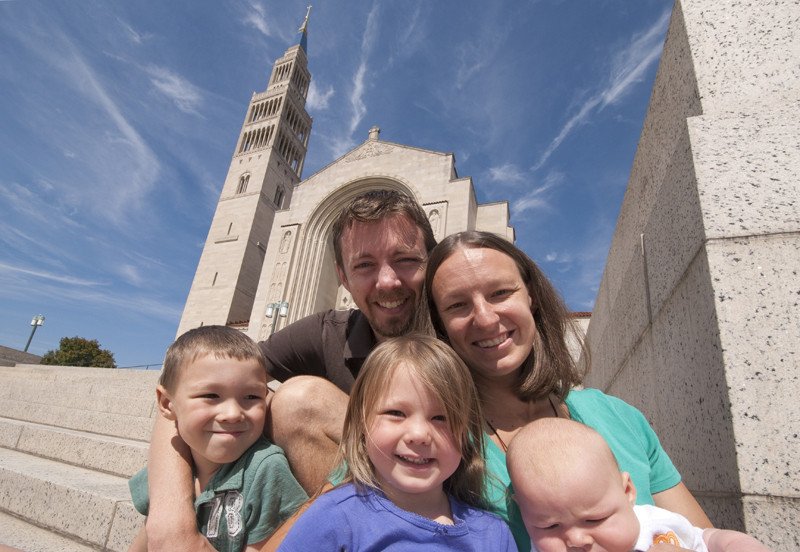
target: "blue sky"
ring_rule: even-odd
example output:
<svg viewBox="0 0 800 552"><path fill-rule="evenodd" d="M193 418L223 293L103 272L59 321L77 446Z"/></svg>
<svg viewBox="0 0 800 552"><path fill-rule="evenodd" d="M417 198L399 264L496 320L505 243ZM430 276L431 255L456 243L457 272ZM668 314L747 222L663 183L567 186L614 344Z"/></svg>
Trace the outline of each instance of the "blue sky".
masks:
<svg viewBox="0 0 800 552"><path fill-rule="evenodd" d="M169 1L0 1L0 344L22 349L28 337L32 315L43 313L47 321L37 332L29 351L39 354L57 347L60 337L77 335L101 341L122 366L159 363L173 337L252 92L264 90L273 62L295 41L306 3L293 0ZM306 178L366 139L369 127L379 125L383 140L455 154L459 176L472 176L479 202L509 200L518 245L541 264L574 310L591 310L626 185L656 71L672 4L665 0L482 0L326 1L314 5L309 26L308 52L312 83L307 107L314 120L304 174Z"/></svg>

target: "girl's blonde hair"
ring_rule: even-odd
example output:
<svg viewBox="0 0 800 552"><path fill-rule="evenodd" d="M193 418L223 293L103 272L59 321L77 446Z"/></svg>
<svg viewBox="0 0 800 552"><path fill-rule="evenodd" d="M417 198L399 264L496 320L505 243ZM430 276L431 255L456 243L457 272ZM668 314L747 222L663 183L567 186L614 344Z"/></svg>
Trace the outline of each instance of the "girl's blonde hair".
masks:
<svg viewBox="0 0 800 552"><path fill-rule="evenodd" d="M444 491L459 500L476 507L485 507L484 492L485 463L483 457L482 416L479 398L469 370L460 358L448 345L433 337L417 333L413 333L384 341L373 350L362 367L352 389L344 424L340 455L346 464L345 482L352 481L356 486L380 488L373 466L367 454L366 442L368 430L377 403L388 389L395 374L400 370L409 370L421 385L441 401L454 439L461 452L461 461L457 469L443 484Z"/></svg>

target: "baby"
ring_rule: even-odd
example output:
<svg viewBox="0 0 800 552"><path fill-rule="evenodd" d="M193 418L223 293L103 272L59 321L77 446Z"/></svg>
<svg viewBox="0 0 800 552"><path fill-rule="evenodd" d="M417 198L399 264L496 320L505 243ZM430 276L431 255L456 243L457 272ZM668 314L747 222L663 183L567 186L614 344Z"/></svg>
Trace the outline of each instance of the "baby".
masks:
<svg viewBox="0 0 800 552"><path fill-rule="evenodd" d="M522 429L512 441L508 449L507 462L516 500L535 550L550 552L578 549L604 550L608 552L646 551L656 544L666 543L697 551L724 552L743 551L768 552L767 548L743 533L718 529L701 529L693 526L684 517L654 506L635 506L636 490L629 474L620 471L615 458L603 438L593 429L574 421L556 418L545 418L533 422Z"/></svg>

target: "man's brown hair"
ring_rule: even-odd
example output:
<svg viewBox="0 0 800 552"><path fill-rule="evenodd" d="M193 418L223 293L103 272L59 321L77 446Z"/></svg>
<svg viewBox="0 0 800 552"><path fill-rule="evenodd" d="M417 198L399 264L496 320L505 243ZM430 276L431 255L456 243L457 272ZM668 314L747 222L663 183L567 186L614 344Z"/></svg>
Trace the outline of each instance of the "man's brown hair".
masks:
<svg viewBox="0 0 800 552"><path fill-rule="evenodd" d="M437 243L429 221L424 211L415 199L408 195L395 190L380 189L368 191L354 198L338 215L332 226L332 240L336 263L340 268L344 268L341 244L342 237L346 229L350 228L355 222L376 222L391 216L402 215L407 217L418 227L422 230L426 251L430 252Z"/></svg>

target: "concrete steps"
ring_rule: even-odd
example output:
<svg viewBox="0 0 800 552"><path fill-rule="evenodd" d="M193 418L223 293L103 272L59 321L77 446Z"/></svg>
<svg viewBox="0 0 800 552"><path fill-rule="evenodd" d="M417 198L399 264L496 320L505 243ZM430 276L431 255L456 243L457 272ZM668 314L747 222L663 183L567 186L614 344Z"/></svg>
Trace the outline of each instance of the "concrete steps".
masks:
<svg viewBox="0 0 800 552"><path fill-rule="evenodd" d="M159 373L121 370L17 365L13 367L0 367L0 543L27 551L50 550L125 550L144 521L130 503L127 479L145 465L149 437L155 414L155 387Z"/></svg>
<svg viewBox="0 0 800 552"><path fill-rule="evenodd" d="M4 544L28 552L95 552L95 548L82 545L75 541L55 534L7 514L0 512L0 540Z"/></svg>

